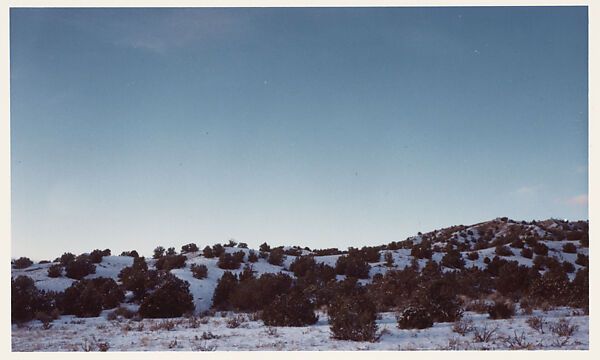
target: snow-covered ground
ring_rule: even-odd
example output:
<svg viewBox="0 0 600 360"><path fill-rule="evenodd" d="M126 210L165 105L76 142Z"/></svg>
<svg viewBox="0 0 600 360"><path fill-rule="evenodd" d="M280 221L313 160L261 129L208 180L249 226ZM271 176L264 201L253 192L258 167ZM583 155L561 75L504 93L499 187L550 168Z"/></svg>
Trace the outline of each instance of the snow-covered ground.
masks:
<svg viewBox="0 0 600 360"><path fill-rule="evenodd" d="M490 320L487 315L465 312L463 319L466 323L472 319L472 324L464 335L453 331L454 323L437 323L431 328L420 330L403 330L396 327L395 313L382 313L378 323L381 336L377 342L353 342L333 339L325 312L318 312L319 320L315 325L302 327L267 327L260 321L250 321L247 314L240 314L244 319L237 328L227 326L230 319L239 315L230 313L208 317L180 318L167 320L147 319L140 321L121 319L109 321L106 317L108 311L104 311L101 317L81 319L66 315L54 321L48 330L38 321L33 321L22 327L12 325L12 351L98 351L102 348L111 351L157 351L168 350L191 351L226 351L239 350L243 351L298 350L462 350L539 349L589 349L589 317L580 315L572 309L559 309L546 312L535 311L530 315L518 315L506 320ZM566 319L577 328L571 336L559 336L550 330L561 319ZM530 327L525 320L532 317L542 317L545 322L543 333ZM163 327L171 322L173 327L170 331Z"/></svg>

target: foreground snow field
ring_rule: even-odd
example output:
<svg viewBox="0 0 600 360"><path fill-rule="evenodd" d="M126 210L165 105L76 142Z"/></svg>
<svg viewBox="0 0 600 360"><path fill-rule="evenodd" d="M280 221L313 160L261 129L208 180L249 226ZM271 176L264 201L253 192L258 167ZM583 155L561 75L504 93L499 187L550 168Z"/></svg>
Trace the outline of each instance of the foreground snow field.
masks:
<svg viewBox="0 0 600 360"><path fill-rule="evenodd" d="M238 314L226 313L208 317L180 318L167 320L149 319L138 321L119 319L110 321L106 319L107 310L100 317L81 319L66 315L54 321L48 330L38 321L33 321L22 327L12 325L12 351L28 351L213 351L261 351L284 350L288 351L331 350L495 350L520 349L543 350L585 350L589 349L589 317L580 315L576 310L564 308L545 312L535 311L530 315L518 315L508 320L489 320L487 314L465 313L463 318L464 324L473 323L466 327L464 336L454 330L455 323L437 323L431 328L420 330L402 330L397 328L394 313L382 313L378 323L381 336L376 343L332 340L326 313L319 312L319 320L314 326L298 327L267 327L260 321L249 320L247 314L240 314L240 324L234 328ZM569 336L560 336L551 330L561 319L567 319L575 331ZM545 323L541 330L535 330L526 323L530 317L542 318Z"/></svg>

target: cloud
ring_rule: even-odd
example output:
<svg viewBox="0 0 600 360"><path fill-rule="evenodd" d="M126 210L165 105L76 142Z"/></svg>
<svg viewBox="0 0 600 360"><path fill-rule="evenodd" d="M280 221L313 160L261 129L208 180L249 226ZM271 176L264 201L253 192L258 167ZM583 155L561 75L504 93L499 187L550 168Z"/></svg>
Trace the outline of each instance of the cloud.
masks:
<svg viewBox="0 0 600 360"><path fill-rule="evenodd" d="M565 203L569 205L582 206L584 206L588 204L588 194L584 194L576 196L566 200Z"/></svg>

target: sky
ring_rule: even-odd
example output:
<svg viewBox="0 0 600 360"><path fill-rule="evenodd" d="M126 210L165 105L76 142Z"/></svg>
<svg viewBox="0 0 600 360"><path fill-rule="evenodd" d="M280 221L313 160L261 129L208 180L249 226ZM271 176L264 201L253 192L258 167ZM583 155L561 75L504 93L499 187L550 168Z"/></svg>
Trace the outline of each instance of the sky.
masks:
<svg viewBox="0 0 600 360"><path fill-rule="evenodd" d="M588 22L587 7L297 8L92 9L12 8L10 14L11 186L11 255L51 260L65 252L79 253L108 248L115 254L133 249L148 257L156 246L177 247L192 242L202 247L234 239L255 247L262 243L319 248L378 245L452 225L476 223L504 216L517 220L556 218L588 220Z"/></svg>

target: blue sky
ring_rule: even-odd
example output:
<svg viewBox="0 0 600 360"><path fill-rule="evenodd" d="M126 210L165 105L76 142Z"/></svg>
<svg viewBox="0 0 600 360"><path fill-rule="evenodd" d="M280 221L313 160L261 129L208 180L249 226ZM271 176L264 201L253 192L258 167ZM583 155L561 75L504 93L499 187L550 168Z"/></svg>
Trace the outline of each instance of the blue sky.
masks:
<svg viewBox="0 0 600 360"><path fill-rule="evenodd" d="M491 8L83 9L11 9L11 111L12 255L51 259L67 251L77 253L108 247L115 253L134 248L148 256L156 245L179 247L190 241L202 246L234 238L255 247L265 241L273 245L298 245L319 248L381 244L454 224L470 224L502 216L523 220L551 218L588 219L587 7Z"/></svg>

